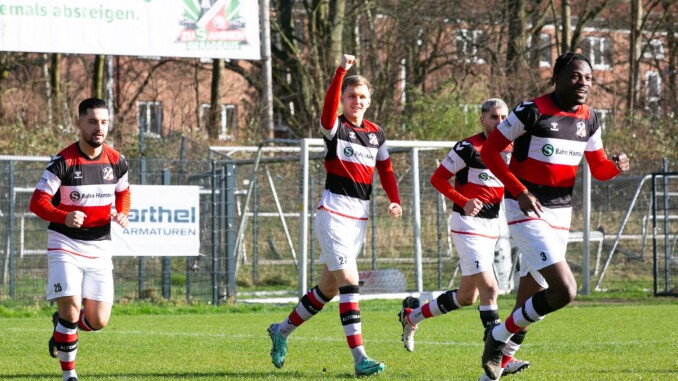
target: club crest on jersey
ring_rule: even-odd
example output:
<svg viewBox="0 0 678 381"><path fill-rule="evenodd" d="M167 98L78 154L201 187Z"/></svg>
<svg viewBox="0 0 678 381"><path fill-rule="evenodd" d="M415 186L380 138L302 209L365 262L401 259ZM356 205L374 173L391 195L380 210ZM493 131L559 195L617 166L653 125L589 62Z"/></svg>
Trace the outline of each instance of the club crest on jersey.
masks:
<svg viewBox="0 0 678 381"><path fill-rule="evenodd" d="M105 167L103 170L103 179L106 181L110 181L114 180L114 176L113 171L111 167Z"/></svg>
<svg viewBox="0 0 678 381"><path fill-rule="evenodd" d="M556 122L550 122L551 126L550 130L553 131L559 131L558 123Z"/></svg>
<svg viewBox="0 0 678 381"><path fill-rule="evenodd" d="M586 135L585 125L582 121L576 123L576 135L580 137L585 137Z"/></svg>
<svg viewBox="0 0 678 381"><path fill-rule="evenodd" d="M369 135L368 133L368 138L369 144L374 145L378 145L378 140L376 134L372 133L370 133Z"/></svg>

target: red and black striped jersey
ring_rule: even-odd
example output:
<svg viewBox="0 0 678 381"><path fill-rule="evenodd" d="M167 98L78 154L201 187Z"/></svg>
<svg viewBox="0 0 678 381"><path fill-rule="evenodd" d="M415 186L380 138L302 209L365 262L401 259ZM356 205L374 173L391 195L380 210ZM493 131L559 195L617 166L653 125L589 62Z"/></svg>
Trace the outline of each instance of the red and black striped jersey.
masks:
<svg viewBox="0 0 678 381"><path fill-rule="evenodd" d="M128 166L124 157L114 149L104 144L102 151L96 158L90 158L82 152L76 142L59 153L49 164L37 186L31 201L31 210L40 217L50 222L48 229L55 231L73 239L92 241L99 240L110 240L111 206L115 203L117 211L127 214L129 210L129 197ZM65 225L65 218L68 213L81 210L87 216L81 228L71 228Z"/></svg>
<svg viewBox="0 0 678 381"><path fill-rule="evenodd" d="M325 166L327 173L324 192L319 206L327 209L336 213L356 218L367 218L375 168L378 161L386 161L389 157L383 130L377 125L364 119L361 127L355 127L342 116L336 118L334 127L329 130L321 128L324 136L325 154Z"/></svg>
<svg viewBox="0 0 678 381"><path fill-rule="evenodd" d="M583 156L587 156L593 176L598 179L609 179L619 173L614 164L606 158L601 137L601 129L595 113L586 105L580 105L576 112L565 111L558 108L553 101L550 93L529 101L525 101L516 106L507 118L496 129L488 140L488 145L492 145L494 149L500 149L510 141L514 142L513 153L509 168L513 176L502 172L507 170L497 163L493 163L493 158L482 155L483 160L488 166L504 183L508 191L507 197L514 198L525 189L535 195L542 205L549 207L570 207L577 168Z"/></svg>
<svg viewBox="0 0 678 381"><path fill-rule="evenodd" d="M326 95L320 122L320 130L323 135L325 152L325 166L327 173L324 191L318 207L346 217L361 219L367 219L369 214L369 204L375 167L378 171L381 183L391 203L400 203L397 184L388 151L385 136L381 127L363 118L361 126L355 126L343 116L336 115L340 101L341 85L347 71L340 66L336 71Z"/></svg>
<svg viewBox="0 0 678 381"><path fill-rule="evenodd" d="M485 165L481 160L480 153L486 139L483 132L457 142L432 176L431 181L435 188L454 202L453 210L465 216L464 205L473 197L484 203L482 209L476 216L482 218L497 218L504 192L504 186ZM510 145L503 153L507 161L511 155ZM454 188L449 184L449 180L454 175Z"/></svg>

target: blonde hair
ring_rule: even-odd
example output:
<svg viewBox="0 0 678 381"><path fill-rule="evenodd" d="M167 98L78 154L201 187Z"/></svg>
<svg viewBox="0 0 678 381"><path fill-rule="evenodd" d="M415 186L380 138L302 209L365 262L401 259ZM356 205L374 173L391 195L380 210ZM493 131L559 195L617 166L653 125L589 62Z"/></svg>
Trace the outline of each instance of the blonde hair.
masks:
<svg viewBox="0 0 678 381"><path fill-rule="evenodd" d="M346 88L350 86L358 86L363 85L367 87L370 95L373 93L373 88L369 81L365 77L358 75L352 75L344 79L342 85L341 90L342 94Z"/></svg>

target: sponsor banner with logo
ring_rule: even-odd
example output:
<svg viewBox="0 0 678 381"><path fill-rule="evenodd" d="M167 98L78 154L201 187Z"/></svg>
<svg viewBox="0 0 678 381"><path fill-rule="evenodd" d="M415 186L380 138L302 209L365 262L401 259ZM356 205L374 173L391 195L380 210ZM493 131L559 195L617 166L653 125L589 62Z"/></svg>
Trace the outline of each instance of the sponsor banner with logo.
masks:
<svg viewBox="0 0 678 381"><path fill-rule="evenodd" d="M129 215L130 225L124 229L113 221L112 225L112 238L115 250L114 255L123 256L194 256L199 255L200 243L199 218L199 186L165 186L131 185L131 207Z"/></svg>
<svg viewBox="0 0 678 381"><path fill-rule="evenodd" d="M36 1L16 0L0 0L0 50L29 52L122 55L157 57L187 57L260 60L260 47L258 1L246 0L47 0Z"/></svg>

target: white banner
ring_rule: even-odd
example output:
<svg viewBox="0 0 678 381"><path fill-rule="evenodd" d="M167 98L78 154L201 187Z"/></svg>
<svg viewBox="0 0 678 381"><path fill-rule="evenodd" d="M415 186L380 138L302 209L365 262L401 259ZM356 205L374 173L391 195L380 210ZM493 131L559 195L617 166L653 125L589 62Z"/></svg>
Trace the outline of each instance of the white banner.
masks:
<svg viewBox="0 0 678 381"><path fill-rule="evenodd" d="M38 1L16 0L0 0L0 50L30 52L175 57L194 57L260 60L260 43L258 9L258 0L42 0Z"/></svg>
<svg viewBox="0 0 678 381"><path fill-rule="evenodd" d="M114 249L114 255L121 256L194 256L199 255L200 243L199 218L199 186L163 186L131 185L131 207L129 215L130 225L124 229L115 223L111 224Z"/></svg>

